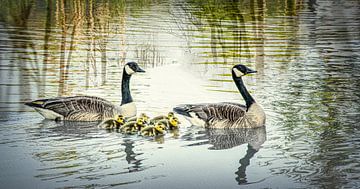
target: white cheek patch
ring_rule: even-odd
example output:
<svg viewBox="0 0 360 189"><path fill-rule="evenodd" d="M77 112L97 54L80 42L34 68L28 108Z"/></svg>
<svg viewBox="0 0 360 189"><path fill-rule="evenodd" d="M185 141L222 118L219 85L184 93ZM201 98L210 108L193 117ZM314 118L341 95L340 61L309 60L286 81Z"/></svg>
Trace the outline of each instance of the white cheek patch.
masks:
<svg viewBox="0 0 360 189"><path fill-rule="evenodd" d="M235 72L236 77L240 77L245 75L244 74L236 68L233 68L234 74Z"/></svg>
<svg viewBox="0 0 360 189"><path fill-rule="evenodd" d="M127 65L126 64L125 69L126 73L129 75L133 74L134 73L136 72L132 69Z"/></svg>

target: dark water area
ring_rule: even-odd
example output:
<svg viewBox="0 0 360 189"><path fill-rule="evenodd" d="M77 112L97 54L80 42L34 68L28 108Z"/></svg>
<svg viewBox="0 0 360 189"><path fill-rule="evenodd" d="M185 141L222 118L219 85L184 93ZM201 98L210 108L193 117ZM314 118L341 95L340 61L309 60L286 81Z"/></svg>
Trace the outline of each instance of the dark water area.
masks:
<svg viewBox="0 0 360 189"><path fill-rule="evenodd" d="M62 0L0 0L0 153L0 188L360 188L360 2L356 0L341 1L297 0L278 1L256 0L233 1L211 0L155 1L149 0L121 1L103 0L70 1ZM129 61L137 61L147 72L135 76L131 80L131 90L139 112L145 112L151 116L165 114L178 104L209 102L244 102L232 80L230 70L233 65L240 63L259 71L256 75L244 78L245 84L258 103L262 105L267 115L266 126L258 129L211 130L191 125L181 117L181 129L177 132L171 132L162 137L146 138L134 135L128 136L96 127L97 123L59 122L45 120L32 109L22 104L27 101L39 98L78 95L90 95L102 97L116 104L121 102L120 85L123 65Z"/></svg>

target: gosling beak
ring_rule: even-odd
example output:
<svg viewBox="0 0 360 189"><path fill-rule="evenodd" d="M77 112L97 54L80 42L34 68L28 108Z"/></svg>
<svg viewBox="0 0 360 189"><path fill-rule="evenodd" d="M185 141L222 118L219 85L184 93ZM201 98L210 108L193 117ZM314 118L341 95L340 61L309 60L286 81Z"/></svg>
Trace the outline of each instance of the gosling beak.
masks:
<svg viewBox="0 0 360 189"><path fill-rule="evenodd" d="M142 72L142 73L146 71L144 70L138 66L136 70L136 72Z"/></svg>

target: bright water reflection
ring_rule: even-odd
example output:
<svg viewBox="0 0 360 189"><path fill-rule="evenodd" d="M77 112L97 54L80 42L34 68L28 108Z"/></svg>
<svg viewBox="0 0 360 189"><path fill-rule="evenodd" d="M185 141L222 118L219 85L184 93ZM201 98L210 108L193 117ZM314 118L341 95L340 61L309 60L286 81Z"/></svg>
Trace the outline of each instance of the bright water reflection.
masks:
<svg viewBox="0 0 360 189"><path fill-rule="evenodd" d="M292 0L284 1L249 0L239 1L206 1L202 0L162 1L139 0L133 1L82 1L48 0L40 1L24 0L18 1L0 0L0 135L1 166L0 181L4 188L94 187L163 188L238 188L240 184L250 188L319 188L359 188L360 158L359 122L360 32L360 4L357 0L343 1ZM54 122L43 120L32 110L22 105L24 101L37 98L85 94L99 96L119 104L121 98L119 86L122 66L126 61L138 61L148 72L133 77L132 84L133 96L141 112L146 112L151 115L164 114L177 104L188 102L203 102L242 101L231 79L229 68L236 63L242 63L257 70L257 76L245 78L245 83L256 99L265 109L267 116L266 128L230 130L208 130L192 127L184 120L180 131L155 140L105 131L95 127L96 123L84 123Z"/></svg>

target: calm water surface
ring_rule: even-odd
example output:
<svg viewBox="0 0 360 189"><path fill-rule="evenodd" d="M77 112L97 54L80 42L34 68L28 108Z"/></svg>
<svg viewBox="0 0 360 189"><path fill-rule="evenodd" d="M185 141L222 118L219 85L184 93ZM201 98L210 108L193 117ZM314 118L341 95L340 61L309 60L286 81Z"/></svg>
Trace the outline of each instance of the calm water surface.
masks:
<svg viewBox="0 0 360 189"><path fill-rule="evenodd" d="M0 0L0 168L0 188L279 188L360 188L360 2L356 0L325 1L307 0L268 1L264 0L225 1L215 0L154 1L150 0L120 1L98 0L75 1L55 0ZM165 114L177 104L206 102L243 101L231 79L230 69L234 64L241 63L257 70L259 74L245 78L245 83L254 97L265 109L267 116L266 127L257 129L209 130L192 126L183 119L180 130L155 139L136 136L125 136L120 133L110 132L97 128L95 123L56 122L44 120L30 108L24 106L23 102L37 98L86 94L102 97L116 103L121 101L120 87L122 68L127 61L138 61L148 72L133 76L131 87L133 95L140 111L152 115Z"/></svg>

